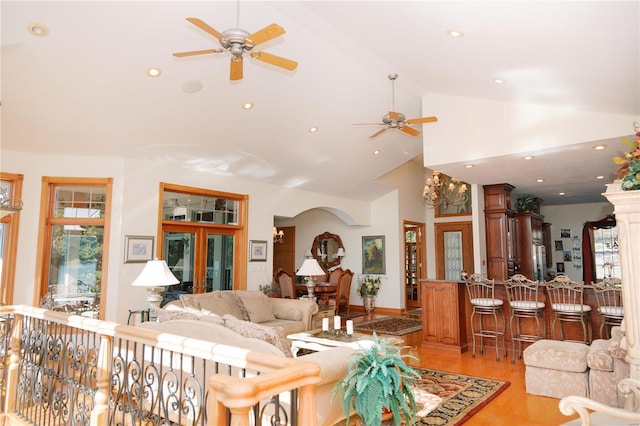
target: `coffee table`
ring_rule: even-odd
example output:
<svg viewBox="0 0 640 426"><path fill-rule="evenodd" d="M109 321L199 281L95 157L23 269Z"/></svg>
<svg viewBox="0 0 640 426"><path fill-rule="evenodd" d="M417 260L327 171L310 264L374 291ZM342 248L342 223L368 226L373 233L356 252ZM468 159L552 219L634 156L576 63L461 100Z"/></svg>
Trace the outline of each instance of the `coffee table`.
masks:
<svg viewBox="0 0 640 426"><path fill-rule="evenodd" d="M360 333L355 333L349 337L344 334L337 335L332 333L324 332L320 329L303 332L288 335L287 337L291 342L291 349L294 357L296 357L299 349L305 349L315 351L323 351L334 347L347 346L357 349L371 347L373 344L372 336Z"/></svg>

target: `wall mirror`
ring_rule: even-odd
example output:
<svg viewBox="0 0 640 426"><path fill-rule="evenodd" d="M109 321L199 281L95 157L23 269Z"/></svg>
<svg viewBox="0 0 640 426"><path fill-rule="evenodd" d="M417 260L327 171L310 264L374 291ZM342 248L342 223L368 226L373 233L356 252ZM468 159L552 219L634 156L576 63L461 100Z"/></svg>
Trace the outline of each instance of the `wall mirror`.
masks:
<svg viewBox="0 0 640 426"><path fill-rule="evenodd" d="M326 232L315 237L311 250L313 256L324 269L327 270L332 267L339 265L341 261L340 257L337 255L339 247L344 250L344 247L341 238L337 235Z"/></svg>

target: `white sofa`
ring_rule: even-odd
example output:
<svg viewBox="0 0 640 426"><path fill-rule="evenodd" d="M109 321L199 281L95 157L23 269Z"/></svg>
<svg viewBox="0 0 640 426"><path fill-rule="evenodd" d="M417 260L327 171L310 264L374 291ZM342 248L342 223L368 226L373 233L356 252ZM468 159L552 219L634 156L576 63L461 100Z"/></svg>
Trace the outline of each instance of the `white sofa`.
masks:
<svg viewBox="0 0 640 426"><path fill-rule="evenodd" d="M170 319L174 318L193 319L203 315L216 316L232 315L239 319L272 327L281 327L286 335L311 329L313 315L318 312L318 305L312 301L292 299L269 298L260 291L230 291L215 291L198 294L181 294L179 300L170 302L157 312L159 319ZM175 311L185 312L191 315L175 313Z"/></svg>
<svg viewBox="0 0 640 426"><path fill-rule="evenodd" d="M286 354L272 344L258 338L244 336L221 324L216 319L212 320L199 320L171 320L163 322L145 322L138 326L142 328L189 338L193 338L235 347L246 350L283 356ZM345 418L338 398L332 401L332 392L336 383L346 375L350 358L354 350L348 347L337 347L325 351L312 353L299 358L318 363L321 368L321 380L316 386L315 390L318 425L332 425ZM231 320L227 314L224 319L220 318L219 321L226 322L242 322L238 320ZM267 327L256 327L261 330Z"/></svg>

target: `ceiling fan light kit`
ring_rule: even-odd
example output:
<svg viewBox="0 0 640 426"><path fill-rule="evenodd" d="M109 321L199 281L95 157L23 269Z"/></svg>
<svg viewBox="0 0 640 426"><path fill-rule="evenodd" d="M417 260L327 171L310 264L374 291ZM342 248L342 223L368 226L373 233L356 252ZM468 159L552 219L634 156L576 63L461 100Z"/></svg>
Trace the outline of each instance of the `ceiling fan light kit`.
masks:
<svg viewBox="0 0 640 426"><path fill-rule="evenodd" d="M437 117L426 117L407 119L406 115L395 111L395 92L394 81L398 78L398 74L393 73L388 75L388 77L392 84L392 110L382 118L382 123L374 123L371 125L384 126L384 128L369 136L369 139L374 138L389 130L397 130L414 137L419 135L421 132L411 127L409 125L428 123L437 121ZM366 123L359 123L358 125L370 125Z"/></svg>

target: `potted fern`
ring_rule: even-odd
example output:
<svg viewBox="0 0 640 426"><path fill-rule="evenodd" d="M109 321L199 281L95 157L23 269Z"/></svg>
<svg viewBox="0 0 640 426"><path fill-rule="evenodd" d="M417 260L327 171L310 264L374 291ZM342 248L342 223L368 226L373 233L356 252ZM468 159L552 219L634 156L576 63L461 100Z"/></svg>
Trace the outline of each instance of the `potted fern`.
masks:
<svg viewBox="0 0 640 426"><path fill-rule="evenodd" d="M396 426L400 426L403 421L408 425L414 424L414 416L417 410L413 389L420 375L412 368L405 363L405 358L416 358L412 355L400 353L404 347L388 344L387 339L379 339L374 331L372 346L362 348L355 352L350 360L348 374L333 388L333 397L340 395L342 399L341 403L343 410L347 417L347 426L349 425L349 416L352 411L359 416L363 425L370 426L382 425L383 418L392 420Z"/></svg>

